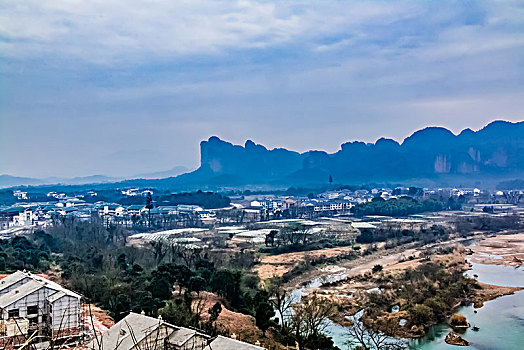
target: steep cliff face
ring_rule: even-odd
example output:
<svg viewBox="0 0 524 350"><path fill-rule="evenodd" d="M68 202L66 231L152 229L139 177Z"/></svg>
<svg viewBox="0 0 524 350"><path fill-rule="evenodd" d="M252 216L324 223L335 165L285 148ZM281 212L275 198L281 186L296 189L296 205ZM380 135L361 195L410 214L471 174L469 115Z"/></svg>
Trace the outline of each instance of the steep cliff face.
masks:
<svg viewBox="0 0 524 350"><path fill-rule="evenodd" d="M269 150L262 145L258 145L250 140L246 141L244 147L220 140L218 137L213 136L207 141L201 141L201 169L210 176L225 175L233 175L239 177L244 177L250 181L258 182L285 176L302 167L302 155L296 152L280 149Z"/></svg>
<svg viewBox="0 0 524 350"><path fill-rule="evenodd" d="M467 129L456 135L444 128L432 127L417 131L407 138L400 144L393 140L381 138L376 143L350 142L342 144L338 152L331 154L321 151L310 151L302 154L284 149L276 149L270 150L249 140L242 146L223 141L215 136L201 143L201 166L196 172L187 175L184 179L207 180L221 178L226 182L233 178L238 182L254 184L270 183L293 184L326 182L330 174L336 182L395 180L453 175L479 175L494 176L524 173L524 122L516 123L498 121L490 124L477 132Z"/></svg>
<svg viewBox="0 0 524 350"><path fill-rule="evenodd" d="M451 164L448 160L447 156L445 155L437 155L434 163L434 167L435 173L449 173L451 169Z"/></svg>

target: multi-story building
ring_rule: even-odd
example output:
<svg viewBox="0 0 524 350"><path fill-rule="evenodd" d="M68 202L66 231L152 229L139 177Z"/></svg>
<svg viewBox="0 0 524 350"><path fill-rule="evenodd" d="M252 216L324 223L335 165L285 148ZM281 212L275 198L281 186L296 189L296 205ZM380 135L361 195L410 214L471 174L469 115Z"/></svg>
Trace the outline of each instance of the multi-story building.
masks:
<svg viewBox="0 0 524 350"><path fill-rule="evenodd" d="M32 225L38 218L36 212L31 207L23 206L14 206L0 210L1 223L1 228L4 229L17 226L25 226Z"/></svg>
<svg viewBox="0 0 524 350"><path fill-rule="evenodd" d="M26 272L18 271L0 280L0 349L10 346L15 347L31 337L33 343L43 342L53 340L57 342L73 339L80 336L82 323L81 316L81 296L43 277Z"/></svg>

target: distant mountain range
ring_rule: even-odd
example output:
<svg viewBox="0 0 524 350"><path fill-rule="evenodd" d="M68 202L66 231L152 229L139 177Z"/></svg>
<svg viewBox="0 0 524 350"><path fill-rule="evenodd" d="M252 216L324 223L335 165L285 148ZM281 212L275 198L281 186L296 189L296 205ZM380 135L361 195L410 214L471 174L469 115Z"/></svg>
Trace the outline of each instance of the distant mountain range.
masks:
<svg viewBox="0 0 524 350"><path fill-rule="evenodd" d="M8 175L0 175L0 188L26 185L24 186L34 186L52 184L77 185L95 183L103 183L114 182L119 180L118 178L103 176L105 175L94 175L82 177L67 178L51 177L41 179L37 178L20 177Z"/></svg>
<svg viewBox="0 0 524 350"><path fill-rule="evenodd" d="M159 179L177 176L181 174L185 173L189 170L187 167L183 166L176 166L168 170L149 173L138 174L134 176L133 177L133 178L138 179Z"/></svg>
<svg viewBox="0 0 524 350"><path fill-rule="evenodd" d="M3 174L5 175L0 175L0 188L7 187L23 185L41 185L42 183L40 179L24 177L20 177L8 175Z"/></svg>
<svg viewBox="0 0 524 350"><path fill-rule="evenodd" d="M41 178L43 179L38 178L20 177L8 175L0 175L0 188L3 188L17 186L29 186L50 185L54 184L69 185L99 184L119 182L125 179L123 178L111 177L103 175L94 175L81 177L67 178L53 177ZM164 171L149 173L138 174L130 177L134 179L158 179L176 176L188 171L188 168L181 166L175 166L174 168Z"/></svg>
<svg viewBox="0 0 524 350"><path fill-rule="evenodd" d="M179 167L163 172L137 175L135 180L118 181L117 186L144 186L168 188L175 190L210 189L221 187L241 187L250 185L299 186L327 184L330 176L334 183L353 184L379 182L430 183L438 185L469 185L489 181L493 184L503 180L524 178L524 122L494 121L478 131L466 129L457 135L442 127L429 127L415 132L401 143L391 139L382 138L372 144L356 141L342 144L340 150L332 154L322 151L311 151L300 153L280 148L270 150L249 140L242 146L224 141L214 136L200 143L201 152L200 167L194 171L180 175L186 169ZM45 183L38 179L18 178L2 175L0 179L0 186L37 185ZM117 179L97 176L56 181L63 184L104 183L104 187Z"/></svg>
<svg viewBox="0 0 524 350"><path fill-rule="evenodd" d="M195 171L178 177L176 182L224 185L269 184L292 185L327 183L330 175L336 183L362 183L422 179L436 182L457 181L465 182L480 179L502 179L524 175L524 122L513 123L504 121L494 121L477 132L467 128L457 135L442 127L429 127L415 132L400 144L395 140L383 138L374 143L367 143L356 141L342 144L339 151L332 154L322 151L311 151L300 153L280 148L270 150L249 140L243 146L235 145L215 137L201 143L201 166Z"/></svg>

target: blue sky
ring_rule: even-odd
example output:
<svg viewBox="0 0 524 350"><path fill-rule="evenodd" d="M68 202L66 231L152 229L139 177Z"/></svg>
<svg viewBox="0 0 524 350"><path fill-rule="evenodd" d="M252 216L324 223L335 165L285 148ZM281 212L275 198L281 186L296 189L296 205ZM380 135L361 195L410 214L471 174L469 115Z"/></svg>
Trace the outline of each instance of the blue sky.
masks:
<svg viewBox="0 0 524 350"><path fill-rule="evenodd" d="M524 2L517 1L200 1L61 0L33 1L3 0L0 5L0 172L22 176L79 176L92 174L127 175L168 169L176 165L196 167L199 159L199 142L213 134L238 144L250 139L270 147L284 147L300 151L311 149L338 150L341 143L352 140L374 141L383 136L401 140L415 130L428 125L446 126L456 133L467 127L478 129L493 119L524 120Z"/></svg>

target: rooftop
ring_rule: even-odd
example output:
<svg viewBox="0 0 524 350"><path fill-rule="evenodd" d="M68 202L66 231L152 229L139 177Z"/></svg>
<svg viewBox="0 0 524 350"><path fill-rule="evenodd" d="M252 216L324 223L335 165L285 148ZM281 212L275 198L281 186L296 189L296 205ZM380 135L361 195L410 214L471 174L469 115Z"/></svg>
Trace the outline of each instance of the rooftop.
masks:
<svg viewBox="0 0 524 350"><path fill-rule="evenodd" d="M86 346L90 349L95 349L99 350L108 349L118 349L125 350L130 349L143 338L161 325L164 321L147 316L134 313L131 313L125 317L96 339L93 340Z"/></svg>
<svg viewBox="0 0 524 350"><path fill-rule="evenodd" d="M25 279L30 279L30 281L21 285L24 286L31 282L37 282L40 286L44 286L57 292L62 292L67 295L77 298L81 298L81 296L67 289L56 283L41 276L33 274L29 272L21 271L17 271L7 276L0 281L0 291L1 291ZM4 295L4 296L10 293L10 292ZM0 299L2 301L3 296ZM0 300L0 304L2 303ZM15 289L18 290L19 288Z"/></svg>
<svg viewBox="0 0 524 350"><path fill-rule="evenodd" d="M238 350L264 350L264 348L259 346L254 345L244 342L226 337L220 335L212 341L204 350L233 350L231 349Z"/></svg>
<svg viewBox="0 0 524 350"><path fill-rule="evenodd" d="M44 285L36 281L33 280L23 284L7 293L1 296L0 297L0 308L4 308L8 306L30 294L44 287Z"/></svg>

